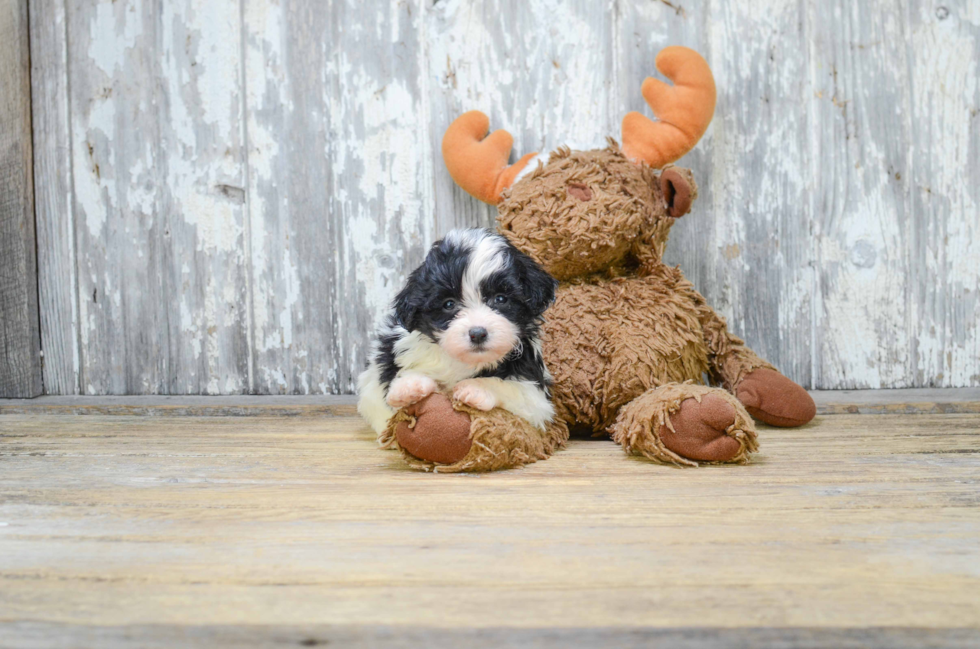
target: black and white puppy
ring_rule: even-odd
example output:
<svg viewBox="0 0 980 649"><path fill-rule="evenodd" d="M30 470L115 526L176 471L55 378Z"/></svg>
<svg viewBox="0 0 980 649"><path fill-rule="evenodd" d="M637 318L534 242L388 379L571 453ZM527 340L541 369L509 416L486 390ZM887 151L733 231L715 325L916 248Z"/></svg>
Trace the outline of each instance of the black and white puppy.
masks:
<svg viewBox="0 0 980 649"><path fill-rule="evenodd" d="M381 432L396 409L418 402L435 391L452 392L453 399L485 412L500 406L543 430L554 415L549 392L551 377L544 365L539 334L543 313L555 298L556 281L534 261L516 248L503 237L485 229L453 230L432 247L422 265L412 272L404 289L395 297L393 312L388 315L380 331L373 359L359 380L359 412L377 432Z"/></svg>

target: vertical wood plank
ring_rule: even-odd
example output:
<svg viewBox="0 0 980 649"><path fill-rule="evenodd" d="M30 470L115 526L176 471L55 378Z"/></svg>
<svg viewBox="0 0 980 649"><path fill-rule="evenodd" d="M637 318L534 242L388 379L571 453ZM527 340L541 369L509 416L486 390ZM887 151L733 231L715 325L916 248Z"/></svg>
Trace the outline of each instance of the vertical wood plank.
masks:
<svg viewBox="0 0 980 649"><path fill-rule="evenodd" d="M812 299L813 287L811 209L808 198L812 183L805 172L810 153L807 135L808 113L806 106L808 61L806 49L798 46L806 40L804 5L800 0L768 0L764 2L713 3L708 18L710 61L721 88L710 150L712 172L710 201L705 204L714 219L710 253L714 260L714 277L703 277L721 311L728 315L732 329L790 378L809 388L812 383ZM680 251L703 249L697 242L681 242Z"/></svg>
<svg viewBox="0 0 980 649"><path fill-rule="evenodd" d="M78 270L82 393L233 393L247 391L247 305L244 229L245 176L241 84L240 8L237 3L145 0L106 1L86 0L69 4L69 77Z"/></svg>
<svg viewBox="0 0 980 649"><path fill-rule="evenodd" d="M618 120L609 109L613 101L613 4L577 0L557 6L545 0L482 0L471 2L438 2L430 10L426 23L428 48L427 53L432 104L432 128L431 149L437 156L435 168L437 224L440 236L453 227L493 227L496 209L484 206L454 185L441 158L441 139L448 125L462 112L479 108L489 116L491 129L506 128L514 137L512 160L531 151L548 152L565 143L587 148L604 145L606 137L617 133Z"/></svg>
<svg viewBox="0 0 980 649"><path fill-rule="evenodd" d="M393 0L368 4L352 0L279 2L268 0L245 1L251 251L255 357L254 388L259 393L351 392L367 360L369 336L410 270L419 263L432 240L431 161L422 58L421 22L426 3Z"/></svg>
<svg viewBox="0 0 980 649"><path fill-rule="evenodd" d="M915 0L910 3L908 33L912 36L907 58L911 72L912 172L909 179L912 207L909 244L911 257L909 317L912 373L909 380L918 386L980 386L980 82L980 4L971 0L955 0L939 4Z"/></svg>
<svg viewBox="0 0 980 649"><path fill-rule="evenodd" d="M810 67L813 95L810 99L812 151L808 173L817 181L813 209L819 279L817 288L815 388L889 388L910 386L909 259L911 133L910 86L907 59L909 38L903 6L890 1L809 3Z"/></svg>
<svg viewBox="0 0 980 649"><path fill-rule="evenodd" d="M38 314L33 191L30 75L27 0L4 0L0 5L0 397L34 397L42 392L42 379Z"/></svg>
<svg viewBox="0 0 980 649"><path fill-rule="evenodd" d="M44 354L43 373L44 389L47 394L78 394L79 367L76 258L74 236L72 164L68 86L66 3L62 0L30 0L30 12L35 19L30 20L32 105L34 144L35 208L37 230L38 294L41 332Z"/></svg>

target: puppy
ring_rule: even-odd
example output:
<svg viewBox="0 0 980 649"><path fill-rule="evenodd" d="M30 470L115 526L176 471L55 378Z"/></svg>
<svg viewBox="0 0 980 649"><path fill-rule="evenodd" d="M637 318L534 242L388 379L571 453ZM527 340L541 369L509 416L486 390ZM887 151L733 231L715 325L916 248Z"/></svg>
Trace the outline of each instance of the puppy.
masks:
<svg viewBox="0 0 980 649"><path fill-rule="evenodd" d="M412 272L404 289L399 294L378 335L377 347L367 370L360 375L358 411L379 434L396 410L419 401L434 392L451 392L453 399L486 412L500 406L543 430L554 415L550 395L551 376L544 365L539 334L543 313L554 299L557 282L529 257L515 248L502 236L485 229L454 230L433 245L422 265Z"/></svg>

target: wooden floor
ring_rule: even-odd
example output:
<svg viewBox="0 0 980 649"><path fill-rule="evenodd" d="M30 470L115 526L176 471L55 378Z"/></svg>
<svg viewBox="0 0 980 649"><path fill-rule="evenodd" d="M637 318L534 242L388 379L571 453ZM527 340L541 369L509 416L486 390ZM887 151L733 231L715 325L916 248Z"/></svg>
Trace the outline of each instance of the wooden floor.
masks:
<svg viewBox="0 0 980 649"><path fill-rule="evenodd" d="M762 449L750 466L675 469L628 457L607 440L574 440L554 458L524 469L488 475L431 475L408 471L396 453L377 450L367 428L351 416L156 417L7 414L0 417L0 646L370 646L531 644L537 646L978 646L980 624L980 413L932 415L824 415L797 431L762 427Z"/></svg>

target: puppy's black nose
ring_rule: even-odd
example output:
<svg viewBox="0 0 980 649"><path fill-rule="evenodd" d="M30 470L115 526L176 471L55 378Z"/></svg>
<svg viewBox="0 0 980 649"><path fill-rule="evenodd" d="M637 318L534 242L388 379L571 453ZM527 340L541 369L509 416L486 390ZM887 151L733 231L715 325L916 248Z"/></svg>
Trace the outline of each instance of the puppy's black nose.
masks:
<svg viewBox="0 0 980 649"><path fill-rule="evenodd" d="M488 336L487 330L483 327L473 327L468 332L471 343L479 345L485 342Z"/></svg>

